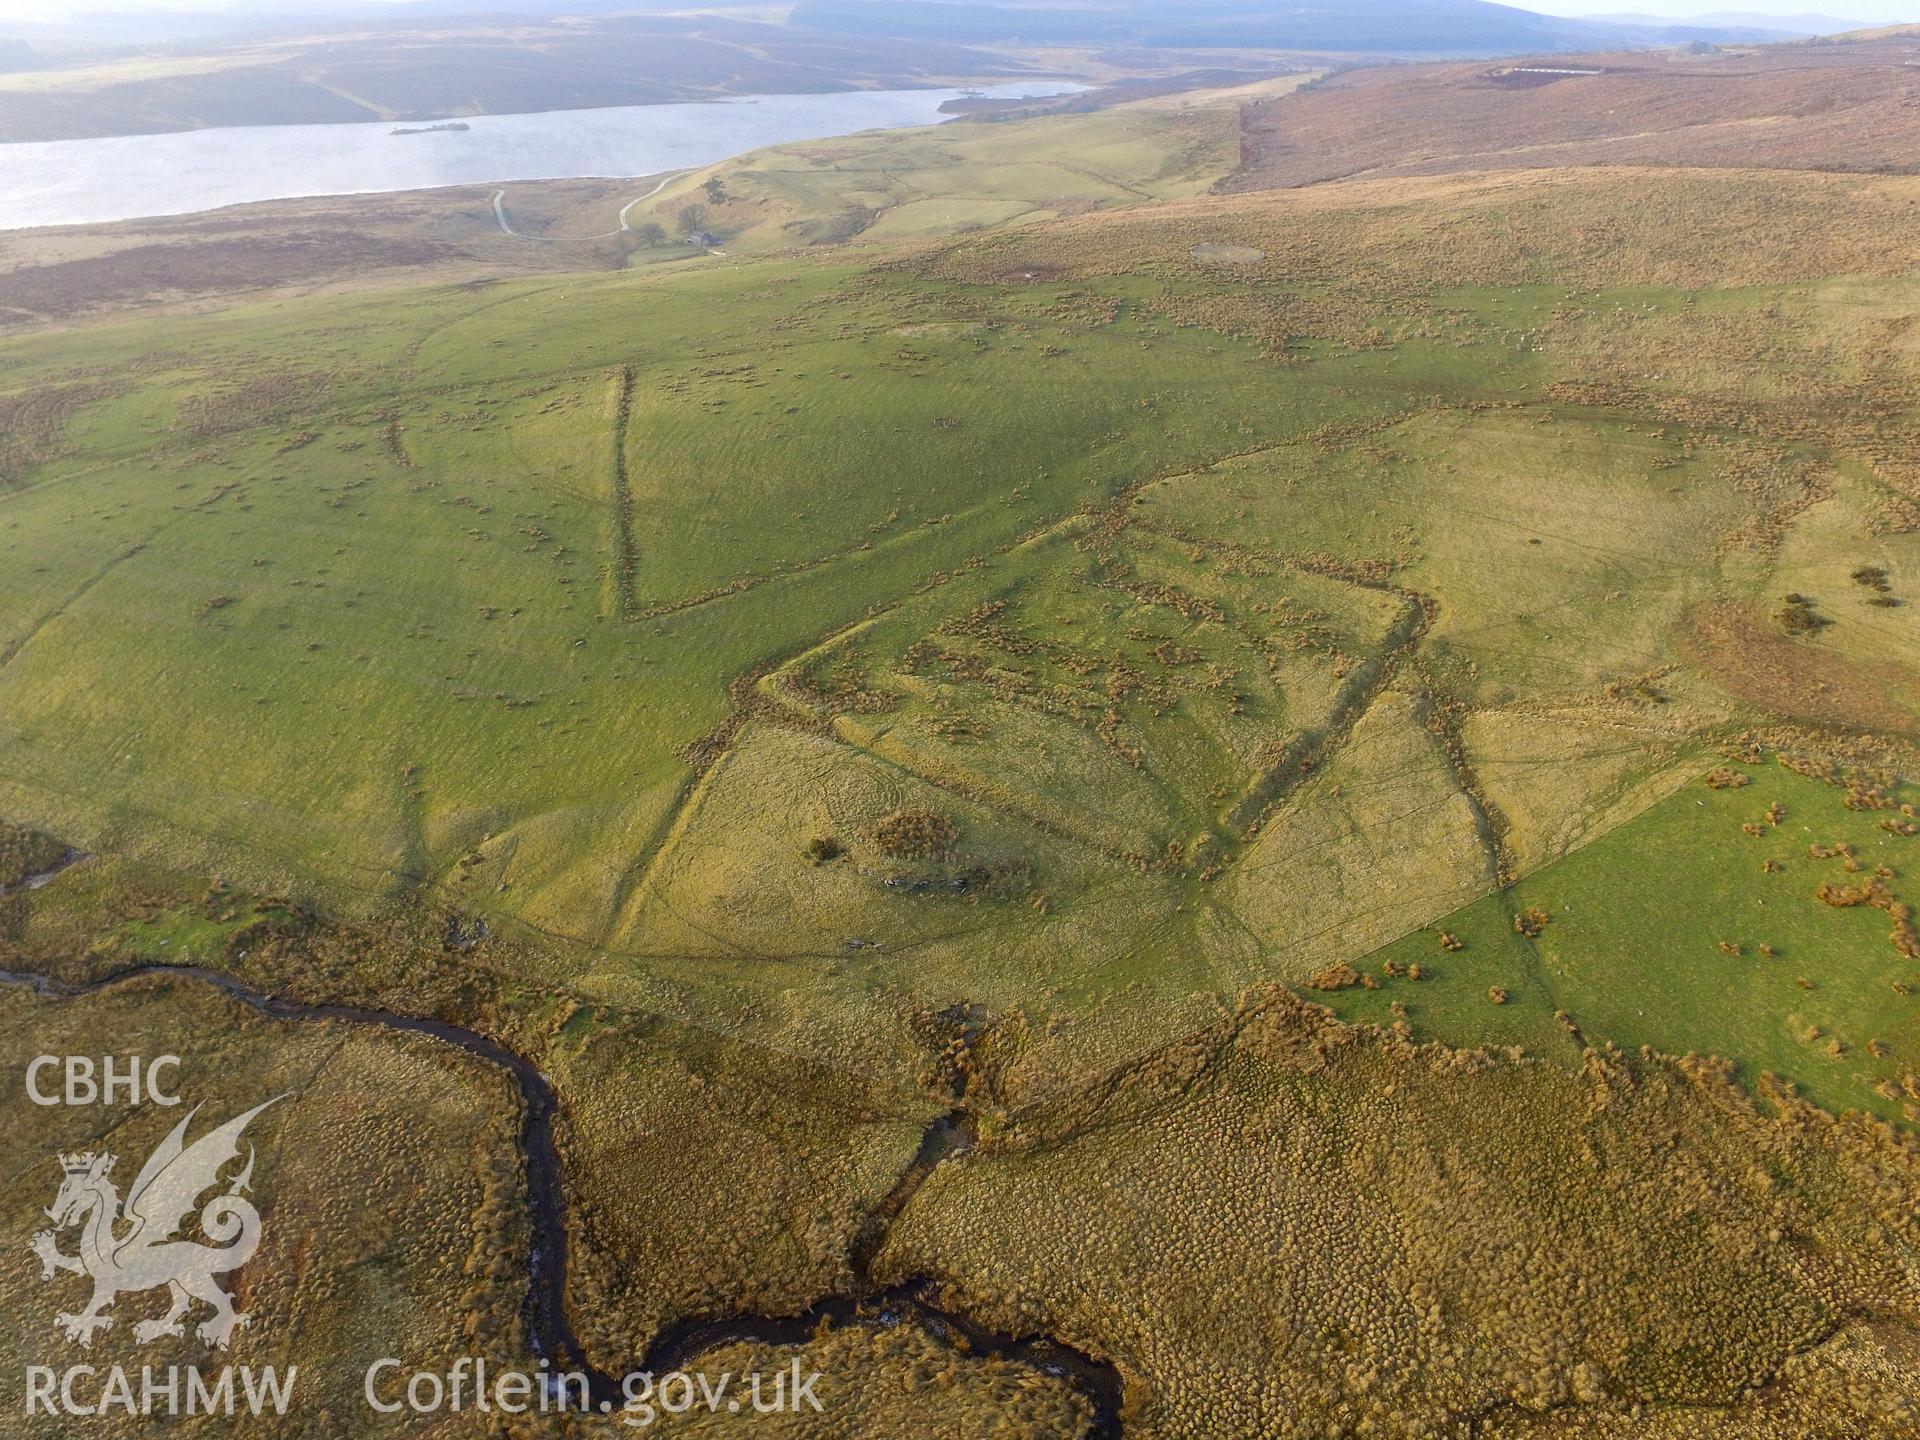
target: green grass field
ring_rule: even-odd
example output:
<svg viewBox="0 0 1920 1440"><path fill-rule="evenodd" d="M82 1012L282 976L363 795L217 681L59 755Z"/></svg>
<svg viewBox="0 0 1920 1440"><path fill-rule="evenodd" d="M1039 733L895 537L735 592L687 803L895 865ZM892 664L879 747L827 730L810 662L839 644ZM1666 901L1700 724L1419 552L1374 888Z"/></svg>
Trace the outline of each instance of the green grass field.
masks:
<svg viewBox="0 0 1920 1440"><path fill-rule="evenodd" d="M1822 884L1853 886L1884 865L1897 904L1916 850L1899 809L1849 809L1844 790L1769 764L1737 768L1751 783L1725 790L1692 783L1601 839L1369 956L1363 967L1383 980L1381 990L1341 992L1333 1007L1347 1017L1392 1021L1396 1004L1416 1031L1457 1043L1509 1037L1522 1044L1553 1033L1558 1011L1589 1035L1630 1049L1709 1054L1736 1061L1749 1083L1768 1073L1796 1083L1816 1104L1898 1117L1913 1098L1900 1087L1920 1056L1920 1011L1911 994L1917 964L1892 940L1893 918L1869 904L1835 907L1816 898ZM1532 938L1516 932L1516 920L1532 910L1548 918ZM1847 845L1858 871L1847 870L1849 856L1809 854ZM1487 997L1494 986L1510 997L1497 1007ZM1442 950L1441 934L1452 936L1462 948Z"/></svg>
<svg viewBox="0 0 1920 1440"><path fill-rule="evenodd" d="M212 316L117 322L4 342L0 383L22 413L51 416L0 499L0 807L80 843L373 917L422 904L486 916L551 946L553 970L601 987L724 983L726 1015L778 974L780 1027L832 1029L865 1005L966 1000L1033 1020L1029 1073L1117 1058L1199 1022L1218 1000L1271 977L1300 983L1461 912L1466 927L1639 841L1734 733L1808 718L1808 695L1897 745L1912 737L1916 638L1898 602L1915 562L1885 401L1915 362L1859 320L1860 304L1912 311L1920 292L1878 255L1879 191L1841 201L1843 255L1801 253L1735 287L1620 285L1583 250L1466 265L1443 232L1483 224L1487 196L1453 181L1422 202L1406 250L1433 266L1340 280L1339 246L1364 270L1377 226L1403 223L1396 190L1342 212L1316 196L1126 210L912 248L823 249L607 274L284 300ZM1559 949L1577 917L1528 947L1480 935L1457 960L1482 1002L1439 980L1411 1006L1448 1038L1566 1048L1553 1003L1601 1039L1727 1052L1839 1103L1899 1109L1869 1089L1901 1066L1860 1059L1891 1012L1885 947L1850 946L1823 990L1777 996L1770 966L1718 1016L1697 937L1666 959L1675 913L1612 916L1610 971ZM876 146L939 170L945 131L838 142L728 171L739 196L846 183ZM1167 168L1165 113L1122 110L1070 121L1094 163ZM936 854L891 854L876 829L899 813L937 815L951 834ZM976 193L1020 128L986 126L946 193ZM1870 403L1795 410L1792 376L1848 374ZM1774 618L1786 588L1811 593L1830 625L1795 635ZM1759 202L1735 180L1702 180L1729 226ZM1600 178L1560 202L1609 211L1622 181ZM1804 1021L1849 1046L1842 1063L1785 1034ZM1388 992L1326 992L1382 1017ZM1883 278L1826 284L1842 262ZM1886 595L1848 577L1873 561ZM1515 225L1558 218L1514 202ZM1217 111L1172 116L1205 132Z"/></svg>

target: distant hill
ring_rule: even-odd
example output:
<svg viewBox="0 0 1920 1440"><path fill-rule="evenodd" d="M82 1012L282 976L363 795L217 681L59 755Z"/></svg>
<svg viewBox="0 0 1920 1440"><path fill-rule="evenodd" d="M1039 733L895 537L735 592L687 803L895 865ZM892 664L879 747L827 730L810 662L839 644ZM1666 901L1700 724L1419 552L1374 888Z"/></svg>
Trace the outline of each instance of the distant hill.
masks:
<svg viewBox="0 0 1920 1440"><path fill-rule="evenodd" d="M1019 61L931 41L829 36L716 15L641 15L540 26L527 22L441 22L423 32L398 19L303 35L207 42L156 50L161 66L134 51L120 61L51 71L31 84L0 80L0 143L184 130L207 126L435 120L458 116L694 101L729 95L906 88L945 79L974 80L1021 73Z"/></svg>
<svg viewBox="0 0 1920 1440"><path fill-rule="evenodd" d="M1088 7L998 5L961 0L800 0L788 22L796 27L860 35L881 35L965 43L1122 44L1199 48L1248 47L1406 55L1538 53L1621 45L1780 39L1780 29L1652 20L1620 24L1545 16L1483 0L1313 0L1283 6L1268 0L1118 0Z"/></svg>
<svg viewBox="0 0 1920 1440"><path fill-rule="evenodd" d="M1232 183L1239 188L1292 187L1357 175L1402 176L1608 164L1790 169L1920 174L1920 66L1911 41L1863 39L1770 45L1726 53L1635 52L1543 56L1536 60L1356 68L1243 112L1245 165Z"/></svg>
<svg viewBox="0 0 1920 1440"><path fill-rule="evenodd" d="M1684 23L1667 18L1635 13L1590 15L1581 18L1602 24L1667 29L1682 25L1693 28L1764 31L1796 37L1831 35L1865 28L1864 22L1816 13L1778 15L1759 12L1726 11L1690 16Z"/></svg>
<svg viewBox="0 0 1920 1440"><path fill-rule="evenodd" d="M39 65L38 57L30 46L23 40L0 38L0 72L18 72L36 69Z"/></svg>

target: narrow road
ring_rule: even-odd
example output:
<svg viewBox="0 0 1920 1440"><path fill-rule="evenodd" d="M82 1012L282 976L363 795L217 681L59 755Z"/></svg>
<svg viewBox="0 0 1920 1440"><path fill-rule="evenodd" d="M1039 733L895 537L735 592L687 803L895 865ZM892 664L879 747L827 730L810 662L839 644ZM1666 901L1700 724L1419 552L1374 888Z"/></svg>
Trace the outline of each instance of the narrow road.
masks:
<svg viewBox="0 0 1920 1440"><path fill-rule="evenodd" d="M503 233L516 238L529 239L539 238L525 236L514 230L509 223L503 204L504 190L497 190L492 194L491 202L496 219Z"/></svg>
<svg viewBox="0 0 1920 1440"><path fill-rule="evenodd" d="M671 183L687 172L672 172L661 179L652 190L630 202L619 211L618 219L620 232L631 229L627 216L633 207L658 195Z"/></svg>
<svg viewBox="0 0 1920 1440"><path fill-rule="evenodd" d="M585 240L612 238L632 229L628 219L630 211L639 204L658 195L670 184L687 172L673 172L660 179L650 191L626 203L618 213L618 228L613 231L582 237L564 237ZM491 203L496 220L503 233L511 237L543 243L551 243L551 237L529 236L515 230L510 223L504 204L504 188L492 192Z"/></svg>

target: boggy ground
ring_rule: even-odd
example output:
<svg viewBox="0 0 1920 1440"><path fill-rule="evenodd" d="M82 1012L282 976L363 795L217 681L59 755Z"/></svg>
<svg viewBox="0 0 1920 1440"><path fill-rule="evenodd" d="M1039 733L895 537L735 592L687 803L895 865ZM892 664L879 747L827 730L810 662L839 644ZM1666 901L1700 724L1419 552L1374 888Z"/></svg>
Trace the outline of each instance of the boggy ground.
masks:
<svg viewBox="0 0 1920 1440"><path fill-rule="evenodd" d="M1557 1411L1587 1434L1636 1422L1709 1425L1730 1434L1892 1434L1913 1423L1920 1397L1911 1365L1917 1291L1908 1205L1920 1151L1882 1126L1837 1120L1777 1093L1756 1103L1714 1066L1588 1049L1576 1072L1514 1056L1416 1046L1398 1032L1349 1030L1285 993L1253 994L1214 1028L1059 1100L1015 1115L973 1154L936 1172L879 1257L882 1273L933 1273L1001 1324L1039 1327L1114 1357L1137 1384L1128 1435L1551 1434ZM1774 1392L1784 1367L1798 1359L1785 1394Z"/></svg>
<svg viewBox="0 0 1920 1440"><path fill-rule="evenodd" d="M90 1419L24 1414L24 1367L92 1364L99 1373L75 1392L83 1405L95 1402L111 1365L128 1368L138 1397L140 1366L199 1365L212 1383L221 1364L294 1370L291 1416L193 1421L201 1432L258 1436L416 1433L407 1421L368 1412L360 1397L364 1369L383 1356L425 1368L462 1353L523 1365L518 1312L526 1232L515 1149L518 1127L515 1094L500 1074L430 1042L336 1025L274 1023L196 983L155 977L75 999L48 999L10 984L0 988L0 1051L11 1083L7 1103L8 1178L0 1197L11 1257L2 1281L10 1433L23 1436L151 1434L154 1421L113 1409ZM89 1280L60 1271L48 1281L28 1248L61 1184L60 1152L110 1152L123 1199L147 1158L194 1105L189 1142L265 1100L275 1102L249 1126L251 1197L261 1204L260 1247L248 1267L218 1280L249 1320L221 1353L198 1338L194 1328L212 1312L196 1305L181 1336L141 1342L135 1326L168 1310L166 1290L121 1293L108 1313L114 1323L83 1350L56 1329L55 1315L86 1308ZM92 1109L33 1106L20 1088L29 1060L39 1055L181 1057L166 1079L182 1108L117 1103ZM61 1251L75 1254L78 1231L58 1236ZM42 1089L60 1089L57 1070Z"/></svg>
<svg viewBox="0 0 1920 1440"><path fill-rule="evenodd" d="M695 1031L637 1006L586 1005L514 975L528 957L397 944L222 889L195 896L118 862L87 862L7 902L6 966L110 976L144 950L190 956L271 992L450 1016L533 1057L561 1097L574 1326L602 1368L623 1369L675 1319L800 1313L815 1299L924 1278L945 1307L1007 1334L1049 1336L1118 1371L1124 1434L1391 1435L1630 1433L1632 1424L1725 1435L1898 1434L1920 1403L1910 1364L1920 1296L1910 1205L1920 1163L1913 1137L1860 1115L1837 1119L1772 1084L1743 1090L1722 1064L1586 1045L1574 1062L1416 1043L1408 1026L1354 1028L1279 988L1256 989L1197 1033L1036 1102L1005 1095L1003 1038L978 1016L918 1016L918 1078L886 1087ZM496 1365L527 1364L525 1196L512 1088L480 1062L427 1041L328 1022L268 1022L188 978L147 977L71 1000L7 990L12 1052L130 1046L184 1055L183 1090L233 1108L285 1090L287 1115L260 1129L255 1191L275 1242L243 1276L255 1316L230 1358L302 1364L325 1403L312 1434L365 1434L353 1388L367 1358L391 1353L420 1366L482 1352ZM734 1345L691 1357L703 1372L819 1368L824 1420L685 1416L663 1433L785 1424L793 1434L1065 1436L1090 1423L1086 1396L1031 1366L968 1352L913 1323L823 1328L801 1347ZM142 1148L162 1129L151 1110L117 1108L80 1136L68 1111L36 1114L29 1149ZM968 1138L894 1205L886 1205L927 1121L958 1098ZM16 1353L40 1364L44 1297L19 1280ZM32 1181L45 1165L16 1177L23 1227L46 1198ZM557 1419L510 1424L516 1437L568 1433Z"/></svg>

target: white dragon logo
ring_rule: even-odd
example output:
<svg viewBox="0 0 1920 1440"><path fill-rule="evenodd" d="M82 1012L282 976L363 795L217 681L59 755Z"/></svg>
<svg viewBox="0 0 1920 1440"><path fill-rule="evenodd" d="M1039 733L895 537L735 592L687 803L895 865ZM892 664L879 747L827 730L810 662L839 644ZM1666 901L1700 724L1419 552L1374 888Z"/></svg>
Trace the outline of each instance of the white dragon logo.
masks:
<svg viewBox="0 0 1920 1440"><path fill-rule="evenodd" d="M275 1097L186 1145L183 1138L199 1106L182 1120L144 1163L123 1206L109 1175L116 1157L89 1152L59 1156L66 1177L46 1215L55 1228L36 1233L30 1246L42 1263L44 1280L63 1270L91 1277L94 1287L90 1303L81 1313L59 1313L55 1323L69 1339L89 1347L95 1331L112 1327L113 1318L104 1313L118 1294L168 1287L172 1301L165 1316L138 1322L133 1331L138 1342L183 1335L182 1318L196 1300L212 1306L215 1313L196 1327L200 1339L226 1349L234 1329L249 1322L213 1278L244 1266L259 1245L260 1213L241 1193L249 1189L254 1157L250 1144L245 1167L199 1211L200 1227L215 1246L174 1238L205 1192L219 1183L221 1169L240 1154L239 1139L250 1121L280 1097ZM55 1232L85 1222L77 1256L58 1250Z"/></svg>

